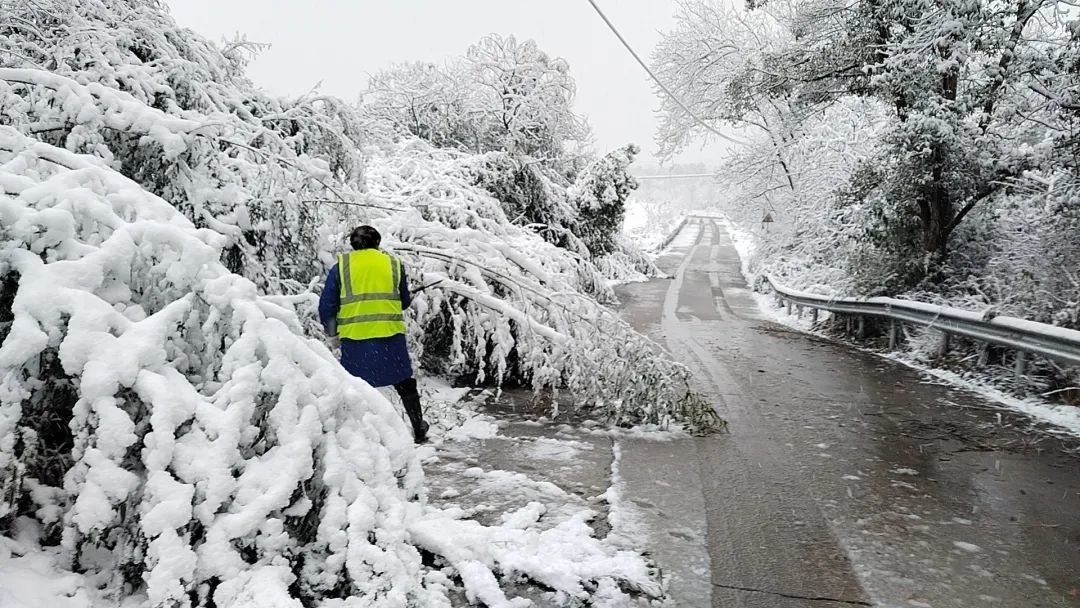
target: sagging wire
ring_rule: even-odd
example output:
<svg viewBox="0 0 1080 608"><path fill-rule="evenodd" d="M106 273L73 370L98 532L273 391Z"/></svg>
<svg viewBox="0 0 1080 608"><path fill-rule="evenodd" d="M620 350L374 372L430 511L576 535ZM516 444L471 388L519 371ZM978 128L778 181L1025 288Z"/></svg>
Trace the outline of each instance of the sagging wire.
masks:
<svg viewBox="0 0 1080 608"><path fill-rule="evenodd" d="M725 140L738 145L746 145L747 142L738 140L715 129L696 114L663 83L643 60L604 13L595 0L588 0L592 7L637 62L664 93L697 123L715 135Z"/></svg>

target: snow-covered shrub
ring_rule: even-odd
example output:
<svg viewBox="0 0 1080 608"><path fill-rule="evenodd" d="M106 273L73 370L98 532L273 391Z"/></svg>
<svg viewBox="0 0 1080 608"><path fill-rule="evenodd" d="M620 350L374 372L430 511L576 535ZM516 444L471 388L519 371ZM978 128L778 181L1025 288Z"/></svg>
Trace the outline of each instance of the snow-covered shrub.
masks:
<svg viewBox="0 0 1080 608"><path fill-rule="evenodd" d="M576 86L565 59L548 56L533 40L518 41L512 36L489 34L468 48L465 56L453 58L441 65L422 62L395 65L374 74L361 104L361 113L383 140L396 140L403 136L419 137L437 146L478 153L505 152L519 158L540 159L552 166L574 170L578 155L572 151L588 138L588 124L572 110Z"/></svg>
<svg viewBox="0 0 1080 608"><path fill-rule="evenodd" d="M1019 196L1005 197L972 218L971 234L954 253L949 265L950 275L942 287L954 298L964 294L977 298L984 305L992 305L1002 314L1007 314L1070 328L1080 328L1080 237L1080 188L1072 175L1059 174L1049 181L1049 187L1024 188Z"/></svg>
<svg viewBox="0 0 1080 608"><path fill-rule="evenodd" d="M627 199L637 184L628 169L637 148L632 145L617 150L595 161L579 174L573 184L568 185L565 179L540 163L521 160L505 152L494 152L465 159L463 164L473 183L498 200L511 223L527 228L549 242L569 251L585 261L594 263L607 280L627 280L656 273L656 269L637 247L620 239ZM593 290L586 284L586 291L606 302L610 293Z"/></svg>
<svg viewBox="0 0 1080 608"><path fill-rule="evenodd" d="M244 597L263 597L283 607L290 593L308 599L343 594L364 597L406 597L416 592L420 557L406 542L403 529L416 512L422 474L410 446L408 430L392 406L373 389L349 376L318 341L307 339L287 299L260 296L254 283L229 272L219 261L227 239L213 231L196 228L170 205L94 159L30 140L9 128L0 126L0 275L17 277L9 314L12 318L0 351L0 464L5 485L0 507L2 516L30 515L52 530L75 566L90 570L113 591L144 587L150 606L186 605L191 600L234 606ZM44 433L39 411L53 414L49 426L70 428L70 434Z"/></svg>
<svg viewBox="0 0 1080 608"><path fill-rule="evenodd" d="M636 145L631 144L611 152L590 164L578 177L568 191L568 196L576 208L578 226L577 233L592 254L599 257L615 252L618 248L617 236L621 233L628 198L637 187L637 181L629 174L629 167L640 150Z"/></svg>

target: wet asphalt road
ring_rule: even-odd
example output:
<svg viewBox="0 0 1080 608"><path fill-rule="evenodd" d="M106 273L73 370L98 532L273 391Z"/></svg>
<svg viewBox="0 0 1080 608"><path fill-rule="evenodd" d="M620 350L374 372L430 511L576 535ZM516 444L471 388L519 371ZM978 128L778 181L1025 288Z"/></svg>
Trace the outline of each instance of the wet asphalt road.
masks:
<svg viewBox="0 0 1080 608"><path fill-rule="evenodd" d="M739 259L724 229L708 218L690 221L673 249L657 263L675 277L622 287L623 315L637 327L657 338L694 371L698 390L709 396L730 425L730 434L698 439L685 448L687 459L695 458L702 492L707 551L711 569L711 600L687 601L682 605L777 608L867 605L916 607L1080 607L1080 457L1075 455L1080 443L1029 432L1030 421L970 393L933 383L914 370L872 354L784 328L763 318L739 271Z"/></svg>

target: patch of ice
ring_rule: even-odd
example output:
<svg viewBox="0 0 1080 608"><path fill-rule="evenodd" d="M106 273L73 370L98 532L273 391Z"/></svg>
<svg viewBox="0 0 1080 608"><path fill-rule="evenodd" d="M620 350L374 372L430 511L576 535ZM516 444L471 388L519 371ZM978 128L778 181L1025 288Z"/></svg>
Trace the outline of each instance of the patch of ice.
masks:
<svg viewBox="0 0 1080 608"><path fill-rule="evenodd" d="M437 401L447 403L456 403L461 401L474 388L470 387L452 387L449 382L442 378L436 377L420 377L418 380L418 386L422 395L426 400Z"/></svg>
<svg viewBox="0 0 1080 608"><path fill-rule="evenodd" d="M456 441L465 441L473 439L490 439L498 436L498 425L493 422L490 418L483 416L477 416L467 420L459 426L452 428L446 432L445 438Z"/></svg>
<svg viewBox="0 0 1080 608"><path fill-rule="evenodd" d="M1043 578L1039 576L1027 574L1021 574L1022 578L1029 580L1038 584L1042 586L1048 586L1047 581Z"/></svg>
<svg viewBox="0 0 1080 608"><path fill-rule="evenodd" d="M584 425L590 435L607 436L613 439L640 439L654 441L670 441L687 438L691 436L687 431L674 423L664 426L652 424L637 425L629 428L611 427L601 424L596 424L589 421Z"/></svg>
<svg viewBox="0 0 1080 608"><path fill-rule="evenodd" d="M974 544L961 541L953 541L953 545L959 549L966 552L971 553L978 553L982 552L982 548L979 546Z"/></svg>
<svg viewBox="0 0 1080 608"><path fill-rule="evenodd" d="M572 461L579 455L583 448L580 446L584 445L591 449L591 445L573 441L569 441L546 438L537 438L527 442L522 446L522 450L532 459L554 461Z"/></svg>

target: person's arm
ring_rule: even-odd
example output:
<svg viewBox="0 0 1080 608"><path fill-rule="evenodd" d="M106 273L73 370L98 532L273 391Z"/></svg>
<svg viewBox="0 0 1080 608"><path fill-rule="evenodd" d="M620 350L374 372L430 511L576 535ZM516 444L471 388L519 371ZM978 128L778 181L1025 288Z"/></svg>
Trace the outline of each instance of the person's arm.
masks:
<svg viewBox="0 0 1080 608"><path fill-rule="evenodd" d="M399 284L399 291L401 298L402 308L407 309L411 305L412 299L412 295L409 289L405 266L402 263L401 268L401 274Z"/></svg>
<svg viewBox="0 0 1080 608"><path fill-rule="evenodd" d="M330 271L321 294L318 307L320 320L328 335L337 336L336 325L337 316L340 306L340 281L338 268L336 264Z"/></svg>

